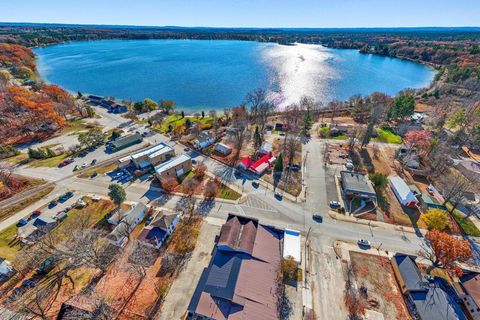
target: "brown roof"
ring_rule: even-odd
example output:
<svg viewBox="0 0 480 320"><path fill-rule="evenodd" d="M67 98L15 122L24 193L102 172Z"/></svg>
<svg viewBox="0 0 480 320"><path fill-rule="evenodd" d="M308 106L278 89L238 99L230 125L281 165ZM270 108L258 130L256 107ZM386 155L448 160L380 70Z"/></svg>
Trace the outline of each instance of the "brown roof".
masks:
<svg viewBox="0 0 480 320"><path fill-rule="evenodd" d="M167 214L159 213L153 220L150 224L150 226L152 226L164 229L168 229L169 225L170 226L177 216L177 214Z"/></svg>
<svg viewBox="0 0 480 320"><path fill-rule="evenodd" d="M208 268L204 272L196 289L188 310L197 314L206 316L212 319L221 320L278 320L276 291L277 279L277 267L281 258L280 247L282 236L280 232L270 227L261 225L254 219L230 215L227 221L222 228L216 251Z"/></svg>
<svg viewBox="0 0 480 320"><path fill-rule="evenodd" d="M234 250L241 251L251 254L253 249L257 230L258 221L254 219L249 219L231 215L226 222L222 227L220 235L218 242L218 246L225 246L229 247Z"/></svg>
<svg viewBox="0 0 480 320"><path fill-rule="evenodd" d="M465 289L467 292L473 299L476 302L477 306L480 306L480 274L477 274L473 276L468 276L462 277L462 284Z"/></svg>

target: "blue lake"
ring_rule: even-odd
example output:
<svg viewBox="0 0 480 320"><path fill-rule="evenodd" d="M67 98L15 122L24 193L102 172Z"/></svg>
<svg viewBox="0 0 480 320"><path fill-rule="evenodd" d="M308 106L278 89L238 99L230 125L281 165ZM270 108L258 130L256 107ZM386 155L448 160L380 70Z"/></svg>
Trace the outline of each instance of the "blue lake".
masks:
<svg viewBox="0 0 480 320"><path fill-rule="evenodd" d="M241 104L247 92L260 87L267 88L272 96L283 106L296 102L305 94L325 103L334 100L344 100L355 94L365 95L378 91L393 95L406 88L428 87L436 72L428 67L407 61L385 57L362 54L355 50L330 49L317 45L304 45L284 46L272 43L265 43L223 40L213 41L191 40L107 40L68 43L40 48L34 50L38 57L38 70L47 82L57 84L71 91L116 97L122 99L142 100L147 97L157 100L170 99L177 102L177 107L191 111L200 110L221 109Z"/></svg>

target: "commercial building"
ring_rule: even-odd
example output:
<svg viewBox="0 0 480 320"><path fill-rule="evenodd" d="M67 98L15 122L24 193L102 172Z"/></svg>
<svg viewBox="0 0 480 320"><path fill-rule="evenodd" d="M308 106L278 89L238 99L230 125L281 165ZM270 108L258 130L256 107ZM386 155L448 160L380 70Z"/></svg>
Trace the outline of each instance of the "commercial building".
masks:
<svg viewBox="0 0 480 320"><path fill-rule="evenodd" d="M403 179L398 176L389 176L388 178L389 184L401 205L406 206L414 206L418 204L418 200L415 195Z"/></svg>
<svg viewBox="0 0 480 320"><path fill-rule="evenodd" d="M372 200L376 200L376 193L371 182L366 174L361 173L352 171L341 171L340 173L342 190L346 197L351 197Z"/></svg>
<svg viewBox="0 0 480 320"><path fill-rule="evenodd" d="M155 171L156 177L160 180L171 177L178 177L182 176L192 170L192 160L190 156L184 154L173 158L155 167Z"/></svg>
<svg viewBox="0 0 480 320"><path fill-rule="evenodd" d="M143 137L139 134L135 134L127 136L121 137L113 141L107 143L106 147L107 151L112 152L116 152L131 146L135 144L141 143L143 141Z"/></svg>
<svg viewBox="0 0 480 320"><path fill-rule="evenodd" d="M458 305L438 283L425 280L420 271L415 261L416 257L403 254L396 254L392 259L392 266L401 290L406 300L411 312L417 319L424 320L466 320L466 318Z"/></svg>
<svg viewBox="0 0 480 320"><path fill-rule="evenodd" d="M155 166L160 163L167 161L175 155L174 149L170 146L164 143L160 143L153 146L140 150L118 160L117 165L122 168L133 165L136 169L140 170L144 170Z"/></svg>
<svg viewBox="0 0 480 320"><path fill-rule="evenodd" d="M459 282L455 283L454 286L455 291L457 294L459 299L462 303L465 309L473 320L480 320L480 274L473 272L466 272L460 277Z"/></svg>
<svg viewBox="0 0 480 320"><path fill-rule="evenodd" d="M267 226L259 224L256 219L230 214L222 228L209 266L204 270L188 307L187 319L205 319L224 320L228 319L271 320L278 320L277 299L275 294L277 285L277 269L281 259L280 249L283 236L283 231Z"/></svg>
<svg viewBox="0 0 480 320"><path fill-rule="evenodd" d="M285 229L284 233L283 244L283 258L285 259L291 257L299 264L301 261L301 237L300 232L295 230L289 229Z"/></svg>

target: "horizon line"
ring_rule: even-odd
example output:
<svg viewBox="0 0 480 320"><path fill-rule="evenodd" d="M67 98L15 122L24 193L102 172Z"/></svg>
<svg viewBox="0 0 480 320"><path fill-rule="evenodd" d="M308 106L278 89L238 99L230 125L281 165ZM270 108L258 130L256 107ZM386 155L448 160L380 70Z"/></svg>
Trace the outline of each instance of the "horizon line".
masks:
<svg viewBox="0 0 480 320"><path fill-rule="evenodd" d="M417 26L387 27L383 26L367 27L267 27L235 26L192 26L170 25L147 25L125 24L103 24L67 23L51 22L53 23L45 22L4 22L0 21L0 26L4 26L8 25L12 26L27 25L39 25L62 26L100 27L117 27L140 28L166 28L189 29L256 29L291 30L354 30L363 29L367 30L384 29L402 29L406 30L419 29L477 29L480 31L480 26Z"/></svg>

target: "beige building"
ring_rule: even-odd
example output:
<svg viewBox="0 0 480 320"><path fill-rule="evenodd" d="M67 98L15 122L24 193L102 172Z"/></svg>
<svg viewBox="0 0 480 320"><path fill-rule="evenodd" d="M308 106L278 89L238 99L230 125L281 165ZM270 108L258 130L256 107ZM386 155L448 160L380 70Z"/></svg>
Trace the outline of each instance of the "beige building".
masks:
<svg viewBox="0 0 480 320"><path fill-rule="evenodd" d="M155 167L155 171L156 177L160 180L171 177L175 177L174 178L182 176L192 170L192 162L191 157L185 154L182 155L169 160Z"/></svg>
<svg viewBox="0 0 480 320"><path fill-rule="evenodd" d="M167 161L175 155L174 149L168 145L163 143L160 143L153 146L138 151L118 160L118 167L125 167L133 164L137 168L135 169L143 170L151 166L155 166L160 163Z"/></svg>

